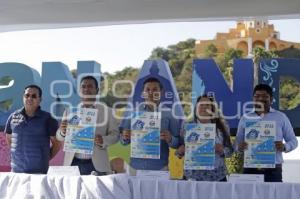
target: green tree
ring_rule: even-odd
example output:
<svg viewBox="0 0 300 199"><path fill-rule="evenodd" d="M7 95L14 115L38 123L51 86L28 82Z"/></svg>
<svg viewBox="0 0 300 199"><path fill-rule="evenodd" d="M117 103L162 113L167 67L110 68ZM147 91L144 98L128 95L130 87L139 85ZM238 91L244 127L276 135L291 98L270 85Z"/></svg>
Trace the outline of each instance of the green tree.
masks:
<svg viewBox="0 0 300 199"><path fill-rule="evenodd" d="M194 58L196 58L195 51L195 39L187 39L187 40L179 42L176 44L168 46L166 49L162 48L155 48L150 55L150 59L163 59L167 61L169 65L174 79L176 84L177 90L179 92L182 101L191 102L190 94L192 87L191 83L192 83L191 79L192 75L192 63ZM185 108L186 114L189 114L189 109Z"/></svg>
<svg viewBox="0 0 300 199"><path fill-rule="evenodd" d="M158 48L153 49L151 55L150 54L150 59L163 59L167 61L169 60L169 52L168 50L161 47L156 47Z"/></svg>
<svg viewBox="0 0 300 199"><path fill-rule="evenodd" d="M233 65L234 59L242 58L243 54L242 50L230 48L226 50L223 55L221 54L217 56L216 61L224 75L226 80L231 87L232 84L232 77Z"/></svg>
<svg viewBox="0 0 300 199"><path fill-rule="evenodd" d="M77 78L77 69L73 69L70 71L73 77L73 78Z"/></svg>
<svg viewBox="0 0 300 199"><path fill-rule="evenodd" d="M300 103L300 87L299 82L291 77L287 76L283 76L285 77L281 77L280 81L279 100L280 98L279 105L280 109L283 110L288 110L293 109L299 105Z"/></svg>
<svg viewBox="0 0 300 199"><path fill-rule="evenodd" d="M13 102L13 100L11 99L3 101L0 102L0 112L3 111L4 111L4 112L9 110L10 109ZM0 86L8 86L13 79L11 78L12 77L6 76L0 79Z"/></svg>
<svg viewBox="0 0 300 199"><path fill-rule="evenodd" d="M239 49L229 48L229 49L225 51L224 56L224 60L226 61L227 67L233 67L233 63L234 59L237 59L242 58L243 54L243 51Z"/></svg>
<svg viewBox="0 0 300 199"><path fill-rule="evenodd" d="M188 39L188 40L177 43L178 44L168 46L166 49L160 47L156 48L152 51L150 56L149 59L163 59L168 62L171 71L174 78L178 77L181 73L187 60L195 57L195 39Z"/></svg>
<svg viewBox="0 0 300 199"><path fill-rule="evenodd" d="M128 84L121 82L117 82L120 80L127 80L132 82L133 83L135 82L139 72L139 69L128 66L123 69L123 70L115 72L114 74L106 73L102 74L104 75L104 81L99 85L101 86L100 91L101 92L106 94L102 99L101 97L101 101L105 102L108 106L112 107L116 102L126 102L127 100L126 96L129 96L132 91L132 87ZM117 107L117 108L121 108L125 105ZM113 85L115 89L113 94ZM120 96L124 96L124 97L118 97ZM107 90L104 88L108 88Z"/></svg>
<svg viewBox="0 0 300 199"><path fill-rule="evenodd" d="M216 46L212 43L208 45L207 45L204 50L204 57L207 58L212 58L216 57L217 53L217 51L218 51Z"/></svg>
<svg viewBox="0 0 300 199"><path fill-rule="evenodd" d="M9 84L11 80L12 82L13 79L11 77L7 76L3 77L0 79L0 86L5 86Z"/></svg>
<svg viewBox="0 0 300 199"><path fill-rule="evenodd" d="M289 47L291 48L287 48L280 51L275 51L275 52L279 57L286 58L300 58L300 49L296 48L293 46Z"/></svg>
<svg viewBox="0 0 300 199"><path fill-rule="evenodd" d="M299 82L298 82L294 79L290 77L285 76L280 79L280 88L279 93L280 97L280 109L283 110L289 110L294 108L300 104L300 87ZM280 51L276 51L275 53L278 54L279 57L284 58L300 58L300 49L294 48L294 46L289 47L291 48L287 48Z"/></svg>
<svg viewBox="0 0 300 199"><path fill-rule="evenodd" d="M276 58L279 56L273 51L266 51L264 48L260 47L255 47L253 50L253 62L256 64L258 64L261 59L265 59Z"/></svg>

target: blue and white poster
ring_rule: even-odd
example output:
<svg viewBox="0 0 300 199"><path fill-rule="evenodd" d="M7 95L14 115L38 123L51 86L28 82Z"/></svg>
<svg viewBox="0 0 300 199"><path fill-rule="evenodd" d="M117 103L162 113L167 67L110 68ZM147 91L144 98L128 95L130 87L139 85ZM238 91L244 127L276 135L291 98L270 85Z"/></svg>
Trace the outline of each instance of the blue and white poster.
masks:
<svg viewBox="0 0 300 199"><path fill-rule="evenodd" d="M92 154L93 152L95 134L97 119L97 114L98 110L97 109L87 108L73 108L67 113L67 117L68 123L66 135L64 144L64 148L63 150L67 152L72 152L86 154Z"/></svg>
<svg viewBox="0 0 300 199"><path fill-rule="evenodd" d="M154 159L160 159L160 141L161 119L161 112L134 112L132 116L131 125L131 157L137 158Z"/></svg>
<svg viewBox="0 0 300 199"><path fill-rule="evenodd" d="M259 121L255 122L246 122L245 135L245 140L248 144L248 148L244 153L244 168L275 168L275 162L276 152L274 143L276 134L276 123L273 121Z"/></svg>
<svg viewBox="0 0 300 199"><path fill-rule="evenodd" d="M215 163L215 146L216 128L215 124L203 124L191 123L185 125L185 153L184 170L213 170Z"/></svg>

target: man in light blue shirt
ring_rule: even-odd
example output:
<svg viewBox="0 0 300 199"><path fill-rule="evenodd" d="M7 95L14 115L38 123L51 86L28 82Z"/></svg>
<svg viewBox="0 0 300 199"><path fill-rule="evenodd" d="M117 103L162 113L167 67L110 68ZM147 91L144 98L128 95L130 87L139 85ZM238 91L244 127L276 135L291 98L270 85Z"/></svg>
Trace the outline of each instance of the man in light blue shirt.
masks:
<svg viewBox="0 0 300 199"><path fill-rule="evenodd" d="M246 122L253 121L274 121L276 124L276 136L275 140L276 158L276 164L275 168L244 168L244 173L251 174L264 174L265 182L282 182L282 165L283 161L282 152L289 152L293 150L297 147L298 143L292 126L289 120L285 114L281 112L271 108L271 104L273 97L272 89L270 86L263 84L258 84L254 89L253 95L254 107L254 111L244 115L241 119L239 123L236 138L236 142L238 151L242 152L247 149L248 145L244 140L245 134L245 128ZM282 143L284 139L285 143Z"/></svg>
<svg viewBox="0 0 300 199"><path fill-rule="evenodd" d="M179 144L179 140L180 124L179 120L175 119L172 114L172 110L168 108L161 105L160 100L161 94L163 89L161 84L158 79L154 78L149 78L145 80L143 88L144 103L139 104L134 111L159 112L161 112L161 127L160 138L161 142L160 155L160 159L131 158L130 162L131 170L166 170L168 165L169 147L177 147ZM123 145L127 145L130 144L131 136L131 120L130 118L124 119L123 123L120 127L121 131L121 136L120 140ZM130 173L134 176L135 171Z"/></svg>

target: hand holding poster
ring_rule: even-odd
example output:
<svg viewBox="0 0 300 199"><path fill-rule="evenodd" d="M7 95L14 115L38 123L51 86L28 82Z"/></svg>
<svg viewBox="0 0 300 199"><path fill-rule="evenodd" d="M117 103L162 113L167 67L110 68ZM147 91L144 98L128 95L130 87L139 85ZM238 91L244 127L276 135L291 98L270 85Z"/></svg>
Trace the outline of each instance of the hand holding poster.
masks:
<svg viewBox="0 0 300 199"><path fill-rule="evenodd" d="M215 161L215 144L216 128L215 124L202 124L193 123L185 125L185 155L184 170L210 170L214 169Z"/></svg>
<svg viewBox="0 0 300 199"><path fill-rule="evenodd" d="M156 159L160 159L160 141L161 119L161 112L134 112L132 117L131 124L131 157L137 158Z"/></svg>
<svg viewBox="0 0 300 199"><path fill-rule="evenodd" d="M274 143L276 134L276 123L273 121L258 121L256 122L246 122L245 135L245 140L248 144L248 149L244 153L244 168L275 168L275 160L276 154L275 147Z"/></svg>
<svg viewBox="0 0 300 199"><path fill-rule="evenodd" d="M69 111L68 116L68 122L67 131L64 144L64 151L71 152L87 154L92 154L93 152L95 133L97 118L98 109L86 108L74 108Z"/></svg>

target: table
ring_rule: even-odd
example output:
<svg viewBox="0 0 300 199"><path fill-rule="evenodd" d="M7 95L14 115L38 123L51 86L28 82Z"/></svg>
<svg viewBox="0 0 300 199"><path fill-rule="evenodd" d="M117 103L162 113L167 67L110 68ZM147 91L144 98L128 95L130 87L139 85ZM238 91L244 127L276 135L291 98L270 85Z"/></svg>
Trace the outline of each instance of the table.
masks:
<svg viewBox="0 0 300 199"><path fill-rule="evenodd" d="M100 199L115 199L119 198L126 199L130 199L131 195L127 175L90 176L58 176L36 175L25 174L7 173L0 173L0 198L11 199L41 199L39 198L48 199L86 199L91 199L95 198Z"/></svg>
<svg viewBox="0 0 300 199"><path fill-rule="evenodd" d="M119 174L104 176L55 176L22 174L10 173L0 173L0 198L10 199L31 199L35 198L52 199L95 199L158 199L220 199L300 199L300 183L267 183L237 182L233 183L227 182L204 182L186 181L131 177L125 174Z"/></svg>
<svg viewBox="0 0 300 199"><path fill-rule="evenodd" d="M240 182L236 183L224 182L206 182L184 181L179 181L148 179L142 179L131 177L129 181L132 193L132 198L135 199L200 199L268 199L300 199L300 183L260 183Z"/></svg>

